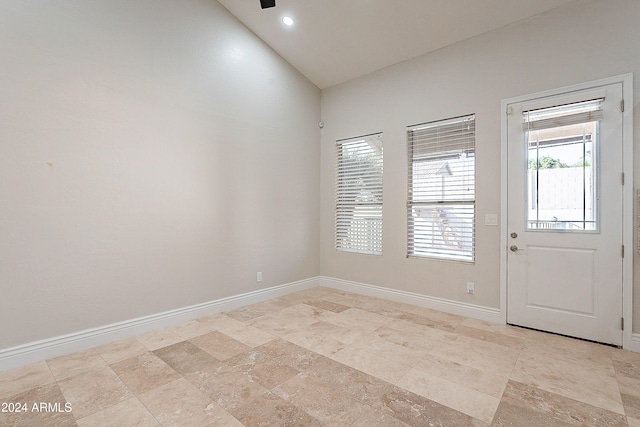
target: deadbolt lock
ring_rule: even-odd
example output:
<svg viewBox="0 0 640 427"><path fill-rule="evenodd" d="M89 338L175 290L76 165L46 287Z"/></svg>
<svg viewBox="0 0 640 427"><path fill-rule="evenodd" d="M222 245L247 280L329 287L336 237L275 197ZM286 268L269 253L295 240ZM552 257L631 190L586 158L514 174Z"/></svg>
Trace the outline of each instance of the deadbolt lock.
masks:
<svg viewBox="0 0 640 427"><path fill-rule="evenodd" d="M516 237L517 239L518 235L516 232L512 232L510 235L510 237L515 239Z"/></svg>

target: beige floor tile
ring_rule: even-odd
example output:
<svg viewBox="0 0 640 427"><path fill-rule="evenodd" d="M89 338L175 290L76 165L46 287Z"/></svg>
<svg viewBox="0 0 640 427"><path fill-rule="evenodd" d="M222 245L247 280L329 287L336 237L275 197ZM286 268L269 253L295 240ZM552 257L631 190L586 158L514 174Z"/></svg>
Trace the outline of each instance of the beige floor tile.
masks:
<svg viewBox="0 0 640 427"><path fill-rule="evenodd" d="M250 347L218 331L214 331L197 337L190 340L191 343L201 348L218 359L222 361L250 349Z"/></svg>
<svg viewBox="0 0 640 427"><path fill-rule="evenodd" d="M376 299L378 307L386 309L390 311L401 312L405 312L409 313L416 309L417 306L415 305L395 301L380 299Z"/></svg>
<svg viewBox="0 0 640 427"><path fill-rule="evenodd" d="M359 309L390 318L399 317L409 314L410 307L404 304L392 301L379 300L367 300L360 303L356 306Z"/></svg>
<svg viewBox="0 0 640 427"><path fill-rule="evenodd" d="M356 319L352 316L346 315L346 312L336 313L321 320L349 330L353 333L362 335L370 333L376 330L382 325L378 323L375 324L363 319Z"/></svg>
<svg viewBox="0 0 640 427"><path fill-rule="evenodd" d="M209 368L200 370L192 374L186 376L189 382L195 386L202 393L231 414L236 414L235 409L246 405L248 401L251 401L269 392L269 389L258 382L255 377L246 371L252 368L253 364L249 366L238 366L222 365L216 368ZM290 375L296 375L296 371Z"/></svg>
<svg viewBox="0 0 640 427"><path fill-rule="evenodd" d="M327 358L323 358L301 375L312 377L319 382L364 404L371 409L365 414L360 413L358 420L352 425L359 426L383 426L387 425L392 426L406 425L419 426L484 426L486 423L418 395L358 370Z"/></svg>
<svg viewBox="0 0 640 427"><path fill-rule="evenodd" d="M219 328L219 331L236 340L250 347L255 347L266 343L276 338L277 336L241 322L233 321L237 323L236 325L231 323L223 325Z"/></svg>
<svg viewBox="0 0 640 427"><path fill-rule="evenodd" d="M130 338L94 348L106 362L110 364L136 356L148 351L149 350L135 338Z"/></svg>
<svg viewBox="0 0 640 427"><path fill-rule="evenodd" d="M149 350L152 351L171 345L181 342L185 340L185 338L172 331L168 329L163 329L158 331L154 331L137 337L137 340L142 344Z"/></svg>
<svg viewBox="0 0 640 427"><path fill-rule="evenodd" d="M381 339L394 344L423 353L427 352L437 345L440 340L445 337L438 334L430 334L424 330L438 331L433 329L415 325L412 327L403 328L395 323L392 327L383 326L369 335L376 336ZM437 331L446 334L447 332Z"/></svg>
<svg viewBox="0 0 640 427"><path fill-rule="evenodd" d="M73 407L69 405L66 401L59 388L56 383L50 383L43 386L31 389L13 396L9 399L4 399L0 400L3 404L0 410L0 426L23 426L27 427L38 426L75 426L75 419L73 415ZM4 404L14 405L5 408Z"/></svg>
<svg viewBox="0 0 640 427"><path fill-rule="evenodd" d="M622 362L617 360L613 360L613 365L616 372L616 378L618 385L621 394L626 394L640 398L640 368L626 362Z"/></svg>
<svg viewBox="0 0 640 427"><path fill-rule="evenodd" d="M416 314L410 313L397 315L394 319L403 320L413 324L434 329L438 329L447 332L453 332L458 325L458 322L454 323L443 321L434 320L428 317L422 316Z"/></svg>
<svg viewBox="0 0 640 427"><path fill-rule="evenodd" d="M633 395L623 394L621 395L626 417L627 416L633 418L640 419L640 397Z"/></svg>
<svg viewBox="0 0 640 427"><path fill-rule="evenodd" d="M169 331L178 335L186 339L190 339L212 332L216 330L214 325L212 325L212 322L204 319L198 319L187 322L168 328Z"/></svg>
<svg viewBox="0 0 640 427"><path fill-rule="evenodd" d="M472 318L465 318L460 324L460 326L465 326L496 333L507 335L525 340L531 336L532 332L537 332L531 330L515 326L500 324Z"/></svg>
<svg viewBox="0 0 640 427"><path fill-rule="evenodd" d="M631 427L640 427L640 419L633 418L627 417L628 426Z"/></svg>
<svg viewBox="0 0 640 427"><path fill-rule="evenodd" d="M252 326L257 328L263 331L279 337L296 331L300 328L308 325L314 322L314 320L301 318L297 318L291 315L283 316L285 315L274 314L276 315L266 315L250 321L248 323Z"/></svg>
<svg viewBox="0 0 640 427"><path fill-rule="evenodd" d="M612 360L615 360L632 364L636 366L640 366L640 352L632 352L628 350L624 350L615 348L611 348L609 349Z"/></svg>
<svg viewBox="0 0 640 427"><path fill-rule="evenodd" d="M517 358L518 352L509 352L510 349L500 346L495 346L495 349L491 348L483 347L484 342L464 337L459 337L459 339L453 340L446 339L441 341L435 346L429 350L428 354L456 363L491 373L504 378L509 378L514 368ZM500 352L501 348L505 351Z"/></svg>
<svg viewBox="0 0 640 427"><path fill-rule="evenodd" d="M345 344L341 342L313 331L306 327L305 329L285 335L281 338L283 339L320 354L328 357L345 348Z"/></svg>
<svg viewBox="0 0 640 427"><path fill-rule="evenodd" d="M374 354L397 363L411 366L424 357L428 353L423 349L416 349L408 345L396 344L389 339L385 339L378 335L378 330L373 333L367 335L360 340L350 345L349 348L358 349L362 352ZM385 333L384 337L388 338Z"/></svg>
<svg viewBox="0 0 640 427"><path fill-rule="evenodd" d="M603 345L577 339L569 338L557 335L533 331L531 337L526 340L523 350L523 354L534 354L551 355L555 358L570 362L579 362L581 365L588 364L596 366L603 365L611 365L611 348Z"/></svg>
<svg viewBox="0 0 640 427"><path fill-rule="evenodd" d="M28 365L16 369L0 372L0 398L4 398L38 387L54 382L55 380L46 362L40 362Z"/></svg>
<svg viewBox="0 0 640 427"><path fill-rule="evenodd" d="M442 347L450 346L451 348L467 352L472 352L489 357L489 358L502 360L506 364L512 366L521 354L522 350L508 347L456 334L455 338L446 337L442 341Z"/></svg>
<svg viewBox="0 0 640 427"><path fill-rule="evenodd" d="M341 313L344 311L349 309L349 306L335 303L330 301L319 299L315 299L306 302L305 304L335 313Z"/></svg>
<svg viewBox="0 0 640 427"><path fill-rule="evenodd" d="M218 368L222 363L212 355L188 341L184 341L155 351L154 354L160 358L177 372L183 375L191 374L203 370Z"/></svg>
<svg viewBox="0 0 640 427"><path fill-rule="evenodd" d="M382 397L382 401L384 408L392 412L393 416L405 423L415 427L430 426L454 426L485 427L489 425L488 423L473 417L407 390L400 388L395 388L386 392Z"/></svg>
<svg viewBox="0 0 640 427"><path fill-rule="evenodd" d="M290 305L277 302L272 300L259 303L244 307L226 313L224 314L238 321L246 322L266 315L270 315L276 313Z"/></svg>
<svg viewBox="0 0 640 427"><path fill-rule="evenodd" d="M138 356L115 363L111 367L128 388L136 394L140 394L182 377L161 359L152 353L148 352Z"/></svg>
<svg viewBox="0 0 640 427"><path fill-rule="evenodd" d="M384 409L383 396L389 393L396 391L396 387L390 383L374 376L326 357L318 359L313 365L303 372L304 375L315 378L315 380L320 382L343 393L360 402L368 405L376 409Z"/></svg>
<svg viewBox="0 0 640 427"><path fill-rule="evenodd" d="M416 369L411 369L397 384L397 385L422 396L446 406L454 409L490 424L500 402L500 397L495 397L432 375Z"/></svg>
<svg viewBox="0 0 640 427"><path fill-rule="evenodd" d="M444 312L427 308L418 306L408 306L407 309L409 312L432 320L453 325L458 325L462 323L466 318L455 314Z"/></svg>
<svg viewBox="0 0 640 427"><path fill-rule="evenodd" d="M626 425L623 415L612 412L568 398L517 382L511 380L506 388L501 402L494 418L493 425L498 426L578 426L596 426L600 427L613 426L621 427Z"/></svg>
<svg viewBox="0 0 640 427"><path fill-rule="evenodd" d="M150 427L161 426L158 422L137 398L130 398L120 403L89 416L78 420L78 427L102 427L125 426Z"/></svg>
<svg viewBox="0 0 640 427"><path fill-rule="evenodd" d="M305 302L305 304L325 310L330 312L339 313L345 311L351 307L345 305L339 304L324 300L319 299L315 299Z"/></svg>
<svg viewBox="0 0 640 427"><path fill-rule="evenodd" d="M276 313L265 315L252 320L246 323L259 329L278 336L282 336L296 331L300 328L304 327L328 317L335 315L335 313L315 307L304 304L298 304L281 310Z"/></svg>
<svg viewBox="0 0 640 427"><path fill-rule="evenodd" d="M138 397L144 405L162 425L166 425L186 427L221 426L242 426L242 424L232 416L186 380L181 378L142 394Z"/></svg>
<svg viewBox="0 0 640 427"><path fill-rule="evenodd" d="M463 325L459 325L454 332L457 334L478 340L484 341L518 350L522 349L525 344L525 339L514 337L513 336L496 332L488 331Z"/></svg>
<svg viewBox="0 0 640 427"><path fill-rule="evenodd" d="M388 412L379 413L371 411L368 411L360 415L360 417L349 427L369 427L373 426L380 427L409 427L409 425L394 417Z"/></svg>
<svg viewBox="0 0 640 427"><path fill-rule="evenodd" d="M511 378L516 381L592 405L618 413L624 414L619 388L613 366L607 367L596 366L574 362L569 362L561 358L557 358L552 355L537 355L533 356L528 354L520 358L514 368Z"/></svg>
<svg viewBox="0 0 640 427"><path fill-rule="evenodd" d="M331 359L386 381L392 384L396 384L410 370L410 366L399 363L370 352L363 351L361 348L350 346L331 356Z"/></svg>
<svg viewBox="0 0 640 427"><path fill-rule="evenodd" d="M308 369L316 363L319 359L323 359L324 357L316 353L282 339L277 339L263 345L252 350L252 352L246 353L246 357L258 357L259 354L262 357L270 358L299 371L303 371Z"/></svg>
<svg viewBox="0 0 640 427"><path fill-rule="evenodd" d="M93 348L85 351L79 352L56 358L47 360L47 363L51 371L57 380L60 380L93 369L107 367L107 364L101 356Z"/></svg>
<svg viewBox="0 0 640 427"><path fill-rule="evenodd" d="M640 364L634 364L623 361L613 360L612 363L617 375L623 376L631 379L640 380Z"/></svg>
<svg viewBox="0 0 640 427"><path fill-rule="evenodd" d="M477 391L497 398L501 397L508 381L504 376L495 375L490 372L477 369L476 368L433 356L429 356L422 359L412 366L413 368L422 372Z"/></svg>
<svg viewBox="0 0 640 427"><path fill-rule="evenodd" d="M296 406L323 423L348 426L360 418L362 413L366 413L371 408L324 384L307 375L299 374L273 389L273 393Z"/></svg>
<svg viewBox="0 0 640 427"><path fill-rule="evenodd" d="M282 340L274 342L277 346L264 345L238 355L231 359L225 361L225 369L218 369L213 375L214 377L222 374L231 375L237 373L247 376L249 380L254 381L267 389L271 389L292 377L312 365L314 360L322 356L295 345ZM283 350L289 354L282 354Z"/></svg>
<svg viewBox="0 0 640 427"><path fill-rule="evenodd" d="M210 332L214 330L222 331L224 329L237 329L242 326L246 326L245 322L237 320L229 316L225 313L221 313L211 316L201 319L197 319L202 323L209 325L213 329Z"/></svg>
<svg viewBox="0 0 640 427"><path fill-rule="evenodd" d="M353 307L340 313L340 315L346 317L346 318L358 323L364 323L380 327L386 324L389 320L384 316L357 308Z"/></svg>
<svg viewBox="0 0 640 427"><path fill-rule="evenodd" d="M620 375L616 375L617 380L620 392L626 394L633 396L640 397L640 379L635 379Z"/></svg>
<svg viewBox="0 0 640 427"><path fill-rule="evenodd" d="M640 354L523 328L496 324L396 302L325 288L312 289L88 350L0 373L0 399L52 401L71 405L72 412L24 415L0 413L0 425L52 426L95 425L194 425L207 427L220 425L285 426L453 426L554 426L583 425L640 427Z"/></svg>
<svg viewBox="0 0 640 427"><path fill-rule="evenodd" d="M78 420L112 406L125 400L133 397L132 393L109 367L105 367L87 371L57 382L67 402L71 403L73 407L73 414Z"/></svg>
<svg viewBox="0 0 640 427"><path fill-rule="evenodd" d="M311 332L317 334L330 338L345 344L350 344L355 342L364 337L368 332L361 330L354 330L322 320L314 323L305 328Z"/></svg>
<svg viewBox="0 0 640 427"><path fill-rule="evenodd" d="M341 291L335 291L335 292L319 297L321 299L350 307L354 307L362 304L366 300L364 296L352 293Z"/></svg>
<svg viewBox="0 0 640 427"><path fill-rule="evenodd" d="M302 426L307 427L321 427L325 425L302 410L278 396L272 393L266 393L263 395L259 396L232 410L233 415L246 426L261 427L281 426L286 427Z"/></svg>

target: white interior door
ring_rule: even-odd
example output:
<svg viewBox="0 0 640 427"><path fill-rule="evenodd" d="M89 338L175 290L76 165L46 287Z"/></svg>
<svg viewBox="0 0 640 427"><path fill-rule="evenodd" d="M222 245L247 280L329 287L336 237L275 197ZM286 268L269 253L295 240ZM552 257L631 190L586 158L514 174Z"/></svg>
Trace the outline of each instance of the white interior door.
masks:
<svg viewBox="0 0 640 427"><path fill-rule="evenodd" d="M613 84L586 90L510 104L508 119L508 180L507 323L618 345L622 344L622 210L623 203L622 114L621 110L622 84Z"/></svg>

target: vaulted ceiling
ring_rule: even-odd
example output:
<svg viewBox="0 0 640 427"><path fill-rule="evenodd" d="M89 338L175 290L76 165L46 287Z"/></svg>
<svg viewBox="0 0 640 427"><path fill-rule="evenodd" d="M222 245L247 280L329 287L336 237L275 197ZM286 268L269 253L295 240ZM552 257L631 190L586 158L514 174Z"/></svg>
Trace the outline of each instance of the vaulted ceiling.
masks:
<svg viewBox="0 0 640 427"><path fill-rule="evenodd" d="M276 0L276 8L261 9L259 0L217 0L245 25L321 89L329 87L480 34L538 15L579 0ZM282 23L283 16L290 16L295 22L289 28Z"/></svg>

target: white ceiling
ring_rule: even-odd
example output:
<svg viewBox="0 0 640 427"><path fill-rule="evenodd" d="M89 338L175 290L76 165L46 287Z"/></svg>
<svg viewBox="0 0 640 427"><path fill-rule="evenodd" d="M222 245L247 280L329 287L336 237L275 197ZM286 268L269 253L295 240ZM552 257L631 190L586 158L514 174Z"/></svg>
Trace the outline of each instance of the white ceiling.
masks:
<svg viewBox="0 0 640 427"><path fill-rule="evenodd" d="M245 25L321 89L334 85L477 35L551 10L578 0L276 0L276 7L262 10L259 0L217 0ZM296 21L292 27L285 27L280 19L286 15L290 16Z"/></svg>

